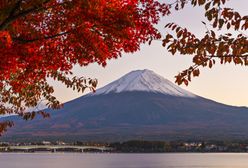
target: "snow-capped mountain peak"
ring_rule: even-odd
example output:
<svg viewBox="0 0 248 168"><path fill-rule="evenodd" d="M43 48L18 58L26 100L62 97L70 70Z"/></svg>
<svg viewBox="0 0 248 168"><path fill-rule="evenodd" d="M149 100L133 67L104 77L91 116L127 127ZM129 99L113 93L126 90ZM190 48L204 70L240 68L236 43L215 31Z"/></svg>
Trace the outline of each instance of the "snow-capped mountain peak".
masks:
<svg viewBox="0 0 248 168"><path fill-rule="evenodd" d="M196 97L196 95L187 91L183 89L182 89L168 80L161 76L148 69L143 69L145 70L138 70L132 71L129 73L118 79L103 87L99 89L97 89L95 93L90 95L96 95L112 93L128 92L133 91L143 91L147 92L160 93L164 94L169 95L184 97Z"/></svg>

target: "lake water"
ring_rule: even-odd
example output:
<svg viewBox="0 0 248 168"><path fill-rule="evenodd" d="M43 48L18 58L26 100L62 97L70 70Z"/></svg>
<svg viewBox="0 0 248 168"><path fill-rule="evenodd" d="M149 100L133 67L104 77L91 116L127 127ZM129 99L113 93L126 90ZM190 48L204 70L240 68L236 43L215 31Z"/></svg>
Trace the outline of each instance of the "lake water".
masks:
<svg viewBox="0 0 248 168"><path fill-rule="evenodd" d="M105 154L95 154L73 153L37 153L29 154L7 153L0 153L0 168L248 168L248 154L230 154L232 153L225 154L221 153L215 154L194 153L176 154Z"/></svg>

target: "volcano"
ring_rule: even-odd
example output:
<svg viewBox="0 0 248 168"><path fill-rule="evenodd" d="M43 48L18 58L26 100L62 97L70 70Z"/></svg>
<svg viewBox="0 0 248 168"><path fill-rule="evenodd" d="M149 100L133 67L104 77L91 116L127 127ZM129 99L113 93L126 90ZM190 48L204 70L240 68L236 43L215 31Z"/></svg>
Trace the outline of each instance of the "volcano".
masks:
<svg viewBox="0 0 248 168"><path fill-rule="evenodd" d="M10 139L21 140L43 139L62 140L120 141L134 139L159 140L186 140L190 139L201 140L209 140L244 139L248 138L248 108L231 106L219 103L202 97L185 90L179 87L163 77L150 70L145 69L133 71L92 93L83 96L66 103L62 109L54 111L48 109L51 115L50 119L37 119L27 122L20 119L14 119L16 123L15 127L9 130L0 140Z"/></svg>

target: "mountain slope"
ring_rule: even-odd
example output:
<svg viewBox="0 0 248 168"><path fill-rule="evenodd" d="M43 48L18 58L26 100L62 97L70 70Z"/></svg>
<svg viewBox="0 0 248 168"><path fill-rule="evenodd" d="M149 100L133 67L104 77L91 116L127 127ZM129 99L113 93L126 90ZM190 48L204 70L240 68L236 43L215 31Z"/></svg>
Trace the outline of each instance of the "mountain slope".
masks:
<svg viewBox="0 0 248 168"><path fill-rule="evenodd" d="M146 139L161 139L165 140L176 139L223 139L230 138L235 139L248 138L248 109L244 107L238 107L230 106L215 102L201 97L184 90L151 71L147 70L134 71L100 89L94 94L89 94L69 102L65 104L63 109L56 111L51 111L52 118L47 120L42 120L38 119L30 122L18 121L15 128L10 130L3 138L28 139L26 138L34 139L38 136L43 139L83 140L109 140Z"/></svg>

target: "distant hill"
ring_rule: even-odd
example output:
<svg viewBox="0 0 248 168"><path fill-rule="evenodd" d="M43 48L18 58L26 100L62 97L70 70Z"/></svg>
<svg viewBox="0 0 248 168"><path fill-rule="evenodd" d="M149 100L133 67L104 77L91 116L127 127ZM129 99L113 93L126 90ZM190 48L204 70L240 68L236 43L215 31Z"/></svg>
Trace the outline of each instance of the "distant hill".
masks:
<svg viewBox="0 0 248 168"><path fill-rule="evenodd" d="M7 134L0 138L0 140L37 140L41 139L80 140L107 141L112 141L134 139L161 140L190 139L210 139L214 140L227 139L248 139L248 108L231 106L223 104L198 96L183 89L175 85L166 79L150 70L137 70L129 73L117 80L96 91L96 93L91 93L64 104L64 108L57 111L50 111L52 117L46 120L36 119L30 122L27 122L17 119L15 128L9 130Z"/></svg>

